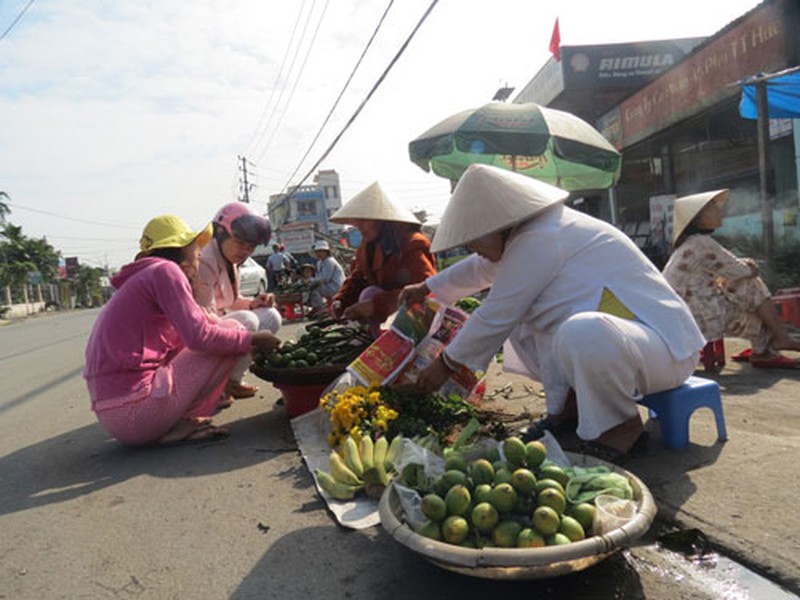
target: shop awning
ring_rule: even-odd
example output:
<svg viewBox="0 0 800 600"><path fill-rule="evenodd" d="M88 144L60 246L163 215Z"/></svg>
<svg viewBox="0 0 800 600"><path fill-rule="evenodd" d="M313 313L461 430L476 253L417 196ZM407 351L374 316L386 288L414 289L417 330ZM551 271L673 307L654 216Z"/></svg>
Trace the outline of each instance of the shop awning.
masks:
<svg viewBox="0 0 800 600"><path fill-rule="evenodd" d="M753 83L742 85L742 95L740 103L740 115L746 119L758 119L758 112L756 96L756 83L765 82L767 90L768 115L770 119L787 118L800 119L800 67L794 67L774 74L758 74L749 79Z"/></svg>

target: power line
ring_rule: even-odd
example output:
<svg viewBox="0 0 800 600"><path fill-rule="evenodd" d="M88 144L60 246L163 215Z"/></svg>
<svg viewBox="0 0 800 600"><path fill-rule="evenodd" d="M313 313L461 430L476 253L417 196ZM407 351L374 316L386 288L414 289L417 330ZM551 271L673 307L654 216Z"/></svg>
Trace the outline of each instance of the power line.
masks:
<svg viewBox="0 0 800 600"><path fill-rule="evenodd" d="M122 240L119 238L99 238L80 236L66 236L45 234L48 239L63 239L68 240L91 241L114 242L119 242Z"/></svg>
<svg viewBox="0 0 800 600"><path fill-rule="evenodd" d="M322 155L306 174L300 182L294 186L288 197L292 196L296 190L300 188L303 184L315 171L321 163L330 153L337 144L346 131L353 123L377 89L382 83L397 61L404 52L421 26L430 14L439 0L433 0L430 5L384 71L361 103L337 136Z"/></svg>
<svg viewBox="0 0 800 600"><path fill-rule="evenodd" d="M287 86L281 86L269 119L254 149L254 153L258 156L257 162L263 156L274 134L271 135L262 152L256 152L256 148L261 145L271 126L273 117L275 116L280 105ZM305 38L307 29L311 19L316 0L314 0L306 19L298 42L291 60L286 76L287 82L291 79L294 66Z"/></svg>
<svg viewBox="0 0 800 600"><path fill-rule="evenodd" d="M323 131L356 73L379 31L387 15L393 4L394 0L390 0L378 23L344 85L308 148L303 156L283 187L282 190L287 189L292 180L295 176L310 153Z"/></svg>
<svg viewBox="0 0 800 600"><path fill-rule="evenodd" d="M276 89L279 85L288 56L292 46L303 11L305 4L305 0L303 0L297 15L290 37L274 82L271 91L270 96L264 108L251 138L244 148L248 150L256 138L271 105ZM273 107L272 113L275 114L275 107ZM269 118L271 122L272 114ZM263 138L263 134L258 142Z"/></svg>
<svg viewBox="0 0 800 600"><path fill-rule="evenodd" d="M60 218L67 220L108 227L132 230L137 230L139 229L130 226L126 226L95 221L82 219L77 218L32 208L27 207L11 202L6 202L7 205L18 209L26 210L32 212Z"/></svg>
<svg viewBox="0 0 800 600"><path fill-rule="evenodd" d="M27 4L18 15L0 36L0 41L4 40L15 26L21 19L25 14L32 4L33 4L34 0L30 0Z"/></svg>
<svg viewBox="0 0 800 600"><path fill-rule="evenodd" d="M283 107L274 128L263 149L259 156L259 160L264 156L271 145L273 140L279 129L284 116L293 98L298 85L301 79L310 55L313 48L322 23L329 4L330 0L326 0L325 4L321 12L315 29L296 78L287 100Z"/></svg>

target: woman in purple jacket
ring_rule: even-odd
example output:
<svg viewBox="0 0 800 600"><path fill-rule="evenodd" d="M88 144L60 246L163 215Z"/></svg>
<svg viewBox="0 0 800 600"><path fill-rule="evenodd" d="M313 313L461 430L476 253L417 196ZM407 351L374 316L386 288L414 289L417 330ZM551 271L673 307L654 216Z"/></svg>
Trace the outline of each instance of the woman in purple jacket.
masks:
<svg viewBox="0 0 800 600"><path fill-rule="evenodd" d="M126 445L163 444L208 440L229 435L228 428L212 426L211 419L232 367L241 357L256 349L268 351L280 345L280 340L269 331L250 332L234 321L221 322L200 308L192 296L191 281L197 274L200 250L211 238L211 226L195 233L179 216L163 215L151 220L145 228L140 243L141 251L134 262L124 266L112 282L117 290L98 316L88 342L84 374L94 410L100 422L112 436Z"/></svg>

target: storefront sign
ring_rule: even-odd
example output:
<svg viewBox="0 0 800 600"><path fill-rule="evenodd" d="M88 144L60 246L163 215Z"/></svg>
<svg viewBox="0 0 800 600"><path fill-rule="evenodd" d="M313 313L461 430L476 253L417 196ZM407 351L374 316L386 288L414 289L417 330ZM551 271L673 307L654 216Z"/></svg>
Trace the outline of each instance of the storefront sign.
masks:
<svg viewBox="0 0 800 600"><path fill-rule="evenodd" d="M280 234L280 240L285 245L287 250L292 253L308 253L315 242L314 235L314 226L296 227L292 228L288 226L281 229Z"/></svg>
<svg viewBox="0 0 800 600"><path fill-rule="evenodd" d="M562 58L564 65L564 89L587 88L618 87L622 86L636 89L662 72L680 62L689 50L700 42L703 38L689 38L691 39L571 47L562 47Z"/></svg>
<svg viewBox="0 0 800 600"><path fill-rule="evenodd" d="M719 36L675 67L665 73L620 105L623 147L627 147L679 121L740 92L739 88L730 84L757 73L776 70L785 66L785 30L783 19L785 2L794 0L785 0L764 5L737 26Z"/></svg>

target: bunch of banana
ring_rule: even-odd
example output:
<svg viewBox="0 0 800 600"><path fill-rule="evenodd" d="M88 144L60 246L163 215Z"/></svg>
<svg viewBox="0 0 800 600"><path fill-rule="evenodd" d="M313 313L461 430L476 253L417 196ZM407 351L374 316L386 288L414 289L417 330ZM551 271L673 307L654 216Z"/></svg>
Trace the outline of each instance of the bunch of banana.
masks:
<svg viewBox="0 0 800 600"><path fill-rule="evenodd" d="M402 444L402 436L396 436L390 445L386 437L380 437L374 442L370 436L366 435L358 442L349 435L343 442L341 452L331 451L329 459L330 473L317 469L315 474L320 487L332 497L339 500L351 500L362 488L372 499L378 499L394 473L393 460L397 455Z"/></svg>

